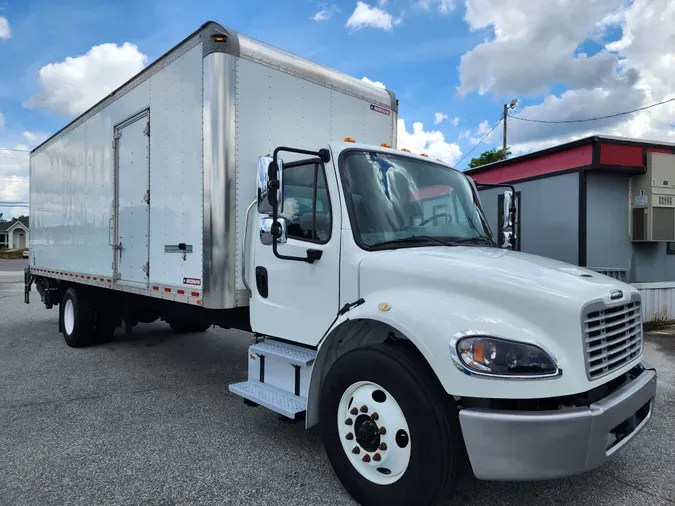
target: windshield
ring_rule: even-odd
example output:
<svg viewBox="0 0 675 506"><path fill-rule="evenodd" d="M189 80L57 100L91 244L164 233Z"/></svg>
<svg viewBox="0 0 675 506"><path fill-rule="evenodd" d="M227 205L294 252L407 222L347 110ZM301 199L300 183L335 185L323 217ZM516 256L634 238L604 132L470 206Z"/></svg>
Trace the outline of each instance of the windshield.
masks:
<svg viewBox="0 0 675 506"><path fill-rule="evenodd" d="M351 209L355 241L367 248L406 247L435 244L471 244L494 245L488 226L471 185L465 176L457 171L435 163L387 153L354 150L346 153L341 159L341 170L348 205Z"/></svg>

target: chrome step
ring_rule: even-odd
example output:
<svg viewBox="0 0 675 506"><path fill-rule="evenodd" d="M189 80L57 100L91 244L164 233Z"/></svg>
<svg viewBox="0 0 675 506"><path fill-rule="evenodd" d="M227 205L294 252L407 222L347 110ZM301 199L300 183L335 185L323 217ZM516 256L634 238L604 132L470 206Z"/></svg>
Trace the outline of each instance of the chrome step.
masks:
<svg viewBox="0 0 675 506"><path fill-rule="evenodd" d="M307 400L302 397L297 396L273 386L256 381L247 381L228 385L230 392L285 416L292 419L298 414L306 411Z"/></svg>
<svg viewBox="0 0 675 506"><path fill-rule="evenodd" d="M304 366L310 364L316 357L316 351L288 344L268 340L254 344L249 347L250 352L265 356L272 356L280 358L286 362L293 365Z"/></svg>

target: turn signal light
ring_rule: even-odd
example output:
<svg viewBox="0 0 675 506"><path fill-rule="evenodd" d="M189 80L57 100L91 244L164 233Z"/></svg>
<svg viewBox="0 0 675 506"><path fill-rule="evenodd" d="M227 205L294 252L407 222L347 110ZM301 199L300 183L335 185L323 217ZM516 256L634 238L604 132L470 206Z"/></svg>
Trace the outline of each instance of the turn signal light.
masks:
<svg viewBox="0 0 675 506"><path fill-rule="evenodd" d="M349 142L354 143L355 141L355 139L351 137L345 137L344 142Z"/></svg>

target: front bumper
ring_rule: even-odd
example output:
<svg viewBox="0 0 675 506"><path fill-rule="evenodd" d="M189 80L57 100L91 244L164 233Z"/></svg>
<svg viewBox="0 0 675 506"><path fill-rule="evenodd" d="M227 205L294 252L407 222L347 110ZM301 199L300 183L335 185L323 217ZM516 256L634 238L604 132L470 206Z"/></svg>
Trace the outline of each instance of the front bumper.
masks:
<svg viewBox="0 0 675 506"><path fill-rule="evenodd" d="M554 479L584 473L603 464L638 434L651 418L657 380L655 371L646 369L632 381L606 397L586 407L577 407L552 411L513 411L471 408L464 409L459 412L459 418L468 454L474 473L478 479L489 480L520 481ZM617 441L613 433L619 425L625 436Z"/></svg>

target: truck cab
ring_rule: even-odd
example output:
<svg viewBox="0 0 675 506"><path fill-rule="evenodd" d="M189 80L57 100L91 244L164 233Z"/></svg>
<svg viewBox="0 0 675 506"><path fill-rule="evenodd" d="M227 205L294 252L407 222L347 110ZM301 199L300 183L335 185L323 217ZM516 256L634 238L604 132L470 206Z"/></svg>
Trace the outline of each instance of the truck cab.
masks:
<svg viewBox="0 0 675 506"><path fill-rule="evenodd" d="M576 266L499 247L483 213L476 187L469 177L439 161L384 146L360 144L348 139L312 151L285 147L257 160L257 197L248 210L243 275L250 292L251 327L258 338L249 351L249 380L231 385L230 390L255 405L261 404L291 418L305 417L307 428L319 422L330 461L348 490L363 504L411 504L432 504L450 487L465 454L476 477L488 480L522 480L549 479L581 473L597 467L630 441L650 420L656 386L656 372L642 361L643 339L639 291L627 284ZM430 486L422 494L410 486L423 482ZM517 217L507 198L512 223Z"/></svg>

